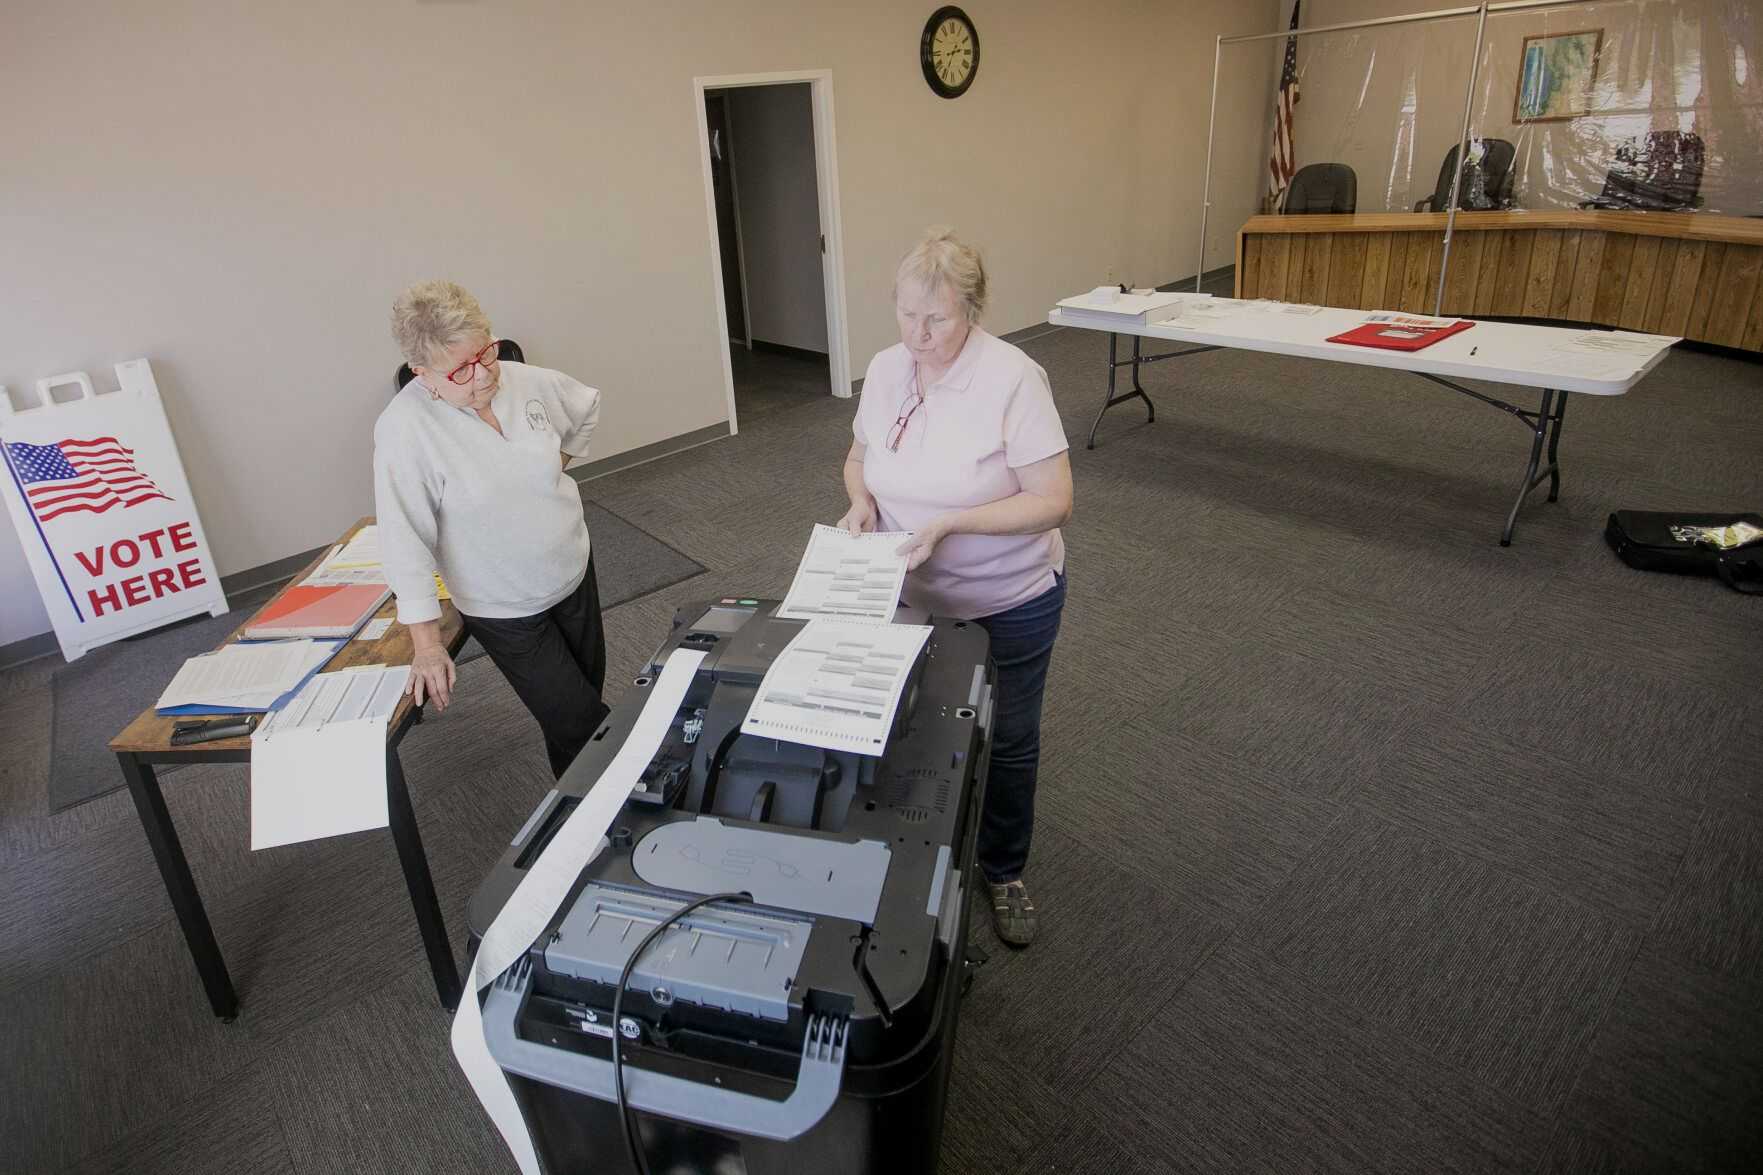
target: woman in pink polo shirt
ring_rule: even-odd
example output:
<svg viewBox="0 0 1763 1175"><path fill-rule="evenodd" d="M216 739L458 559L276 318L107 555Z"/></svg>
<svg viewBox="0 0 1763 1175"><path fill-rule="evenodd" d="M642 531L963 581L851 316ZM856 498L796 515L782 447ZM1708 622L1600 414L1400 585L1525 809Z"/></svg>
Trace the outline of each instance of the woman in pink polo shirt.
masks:
<svg viewBox="0 0 1763 1175"><path fill-rule="evenodd" d="M946 230L932 230L900 263L894 287L900 343L876 355L869 365L843 474L851 506L839 524L852 531L913 531L904 599L934 615L974 620L988 630L997 677L990 770L977 855L990 888L996 932L1010 946L1026 946L1034 937L1038 920L1022 878L1031 841L1043 691L1065 597L1064 550L1060 530L1072 511L1072 482L1066 439L1045 371L1021 350L976 325L985 303L986 279L979 255Z"/></svg>

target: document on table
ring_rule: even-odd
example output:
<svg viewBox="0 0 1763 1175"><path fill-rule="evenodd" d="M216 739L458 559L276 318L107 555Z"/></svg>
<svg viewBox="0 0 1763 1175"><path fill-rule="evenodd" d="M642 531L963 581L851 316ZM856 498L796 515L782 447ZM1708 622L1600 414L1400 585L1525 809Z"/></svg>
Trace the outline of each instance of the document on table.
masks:
<svg viewBox="0 0 1763 1175"><path fill-rule="evenodd" d="M395 621L390 616L369 621L356 635L354 639L358 641L369 642L377 641L383 638Z"/></svg>
<svg viewBox="0 0 1763 1175"><path fill-rule="evenodd" d="M1251 308L1251 304L1241 300L1229 298L1216 298L1210 295L1190 295L1182 300L1169 317L1158 325L1190 323L1197 325L1214 322L1241 315Z"/></svg>
<svg viewBox="0 0 1763 1175"><path fill-rule="evenodd" d="M345 544L332 549L318 568L302 582L311 586L334 586L386 582L381 560L377 524L362 528Z"/></svg>
<svg viewBox="0 0 1763 1175"><path fill-rule="evenodd" d="M272 714L252 736L251 781L251 848L255 850L386 826L388 819L386 784L386 728L408 681L410 666L370 666L317 675L285 706Z"/></svg>
<svg viewBox="0 0 1763 1175"><path fill-rule="evenodd" d="M1621 331L1594 331L1581 334L1556 346L1537 360L1534 366L1540 371L1557 372L1595 379L1619 379L1632 375L1660 351L1678 341L1677 337Z"/></svg>
<svg viewBox="0 0 1763 1175"><path fill-rule="evenodd" d="M777 657L764 676L741 729L743 733L871 756L881 756L912 667L930 634L931 627L818 617L808 622Z"/></svg>
<svg viewBox="0 0 1763 1175"><path fill-rule="evenodd" d="M883 622L891 620L898 604L906 571L906 558L895 551L912 537L912 532L872 532L853 536L843 528L816 524L794 579L776 615L797 620L831 616L863 618Z"/></svg>
<svg viewBox="0 0 1763 1175"><path fill-rule="evenodd" d="M267 708L330 657L339 645L333 641L301 639L284 641L228 644L213 652L187 659L155 703L159 710L188 705L220 706L233 705L248 709Z"/></svg>

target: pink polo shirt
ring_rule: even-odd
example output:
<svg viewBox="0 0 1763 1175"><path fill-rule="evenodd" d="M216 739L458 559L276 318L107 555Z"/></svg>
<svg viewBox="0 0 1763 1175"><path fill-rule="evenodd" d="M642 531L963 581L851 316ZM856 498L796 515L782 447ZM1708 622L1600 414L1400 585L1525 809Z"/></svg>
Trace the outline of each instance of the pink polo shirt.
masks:
<svg viewBox="0 0 1763 1175"><path fill-rule="evenodd" d="M924 388L925 400L913 415L896 452L888 448L895 422L912 395L915 361L902 343L878 353L869 364L853 429L856 441L866 446L863 481L879 507L881 530L916 531L940 515L1010 497L1023 490L1016 471L1069 448L1045 371L1018 348L974 326L957 360L941 380ZM954 535L942 540L930 558L907 577L903 598L937 616L970 619L996 614L1035 598L1053 587L1055 571L1064 572L1064 546L1059 529L1018 536Z"/></svg>

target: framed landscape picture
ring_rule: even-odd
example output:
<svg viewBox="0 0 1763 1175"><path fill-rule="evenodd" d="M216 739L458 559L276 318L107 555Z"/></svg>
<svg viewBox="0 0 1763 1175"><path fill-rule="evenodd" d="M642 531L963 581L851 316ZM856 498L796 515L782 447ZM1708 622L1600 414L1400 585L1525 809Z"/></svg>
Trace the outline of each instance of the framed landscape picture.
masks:
<svg viewBox="0 0 1763 1175"><path fill-rule="evenodd" d="M1567 120L1590 113L1595 77L1598 65L1602 34L1600 29L1527 37L1523 43L1513 122L1519 123Z"/></svg>

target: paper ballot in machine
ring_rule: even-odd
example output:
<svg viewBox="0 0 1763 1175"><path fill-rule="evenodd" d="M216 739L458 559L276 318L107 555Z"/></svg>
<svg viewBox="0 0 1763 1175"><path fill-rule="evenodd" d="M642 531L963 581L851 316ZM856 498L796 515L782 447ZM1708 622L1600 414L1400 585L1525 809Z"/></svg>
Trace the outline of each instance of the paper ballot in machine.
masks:
<svg viewBox="0 0 1763 1175"><path fill-rule="evenodd" d="M668 637L576 762L532 814L469 906L474 943L489 927L524 874L624 742L669 654L684 647L706 654L670 730L609 832L610 846L587 866L539 941L485 993L483 1016L488 1049L508 1076L546 1171L612 1173L631 1170L618 1116L610 1036L619 1031L623 1084L632 1128L649 1170L731 1173L932 1172L936 1166L965 960L967 892L989 750L992 681L986 631L973 623L937 619L913 669L883 753L875 758L741 733L763 675L804 623L775 617L776 601L725 600L680 610ZM661 922L704 894L748 893L751 902L704 905L669 928L638 958L613 1025L614 988L634 949Z"/></svg>

